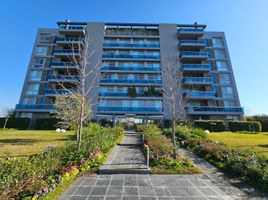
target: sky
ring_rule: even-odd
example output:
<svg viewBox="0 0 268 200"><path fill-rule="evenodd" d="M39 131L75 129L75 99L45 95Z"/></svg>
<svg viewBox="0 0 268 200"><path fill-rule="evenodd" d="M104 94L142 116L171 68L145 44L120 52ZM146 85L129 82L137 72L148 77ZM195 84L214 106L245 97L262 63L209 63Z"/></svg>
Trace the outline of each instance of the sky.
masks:
<svg viewBox="0 0 268 200"><path fill-rule="evenodd" d="M56 22L68 19L72 21L115 22L160 23L176 23L180 24L197 22L201 24L207 24L207 31L224 31L226 36L238 90L242 107L244 107L246 115L261 114L268 114L268 0L170 0L63 0L8 0L6 1L0 1L0 19L1 23L0 34L1 41L0 46L0 110L7 107L13 107L18 103L36 34L38 28L56 28Z"/></svg>

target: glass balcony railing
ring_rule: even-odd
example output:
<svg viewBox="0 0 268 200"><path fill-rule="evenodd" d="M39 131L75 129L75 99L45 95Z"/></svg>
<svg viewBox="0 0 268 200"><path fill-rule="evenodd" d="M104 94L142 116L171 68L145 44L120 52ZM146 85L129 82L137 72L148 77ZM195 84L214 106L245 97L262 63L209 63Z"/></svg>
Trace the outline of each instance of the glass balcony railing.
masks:
<svg viewBox="0 0 268 200"><path fill-rule="evenodd" d="M193 57L201 57L208 58L209 56L208 52L202 52L188 51L182 51L180 54L180 58L187 57L187 58L190 57L190 58Z"/></svg>
<svg viewBox="0 0 268 200"><path fill-rule="evenodd" d="M141 66L135 65L137 66L102 66L101 70L119 70L134 71L160 71L160 66L158 67L149 67Z"/></svg>
<svg viewBox="0 0 268 200"><path fill-rule="evenodd" d="M39 110L51 110L53 109L53 105L51 104L17 104L15 108L16 109L21 109L30 110L34 109Z"/></svg>
<svg viewBox="0 0 268 200"><path fill-rule="evenodd" d="M116 96L121 97L130 97L129 93L125 93L113 92L101 92L100 91L99 96L103 96L118 97ZM148 95L143 93L139 93L134 97L159 97L162 95L152 94Z"/></svg>
<svg viewBox="0 0 268 200"><path fill-rule="evenodd" d="M54 51L54 55L55 53L58 54L80 54L80 50L74 49L55 49Z"/></svg>
<svg viewBox="0 0 268 200"><path fill-rule="evenodd" d="M79 30L81 30L85 29L85 26L80 26L66 25L61 25L60 28L63 29Z"/></svg>
<svg viewBox="0 0 268 200"><path fill-rule="evenodd" d="M243 108L239 107L206 107L198 106L195 106L191 107L187 107L187 110L191 112L195 112L193 111L200 112L236 112L241 113L243 112Z"/></svg>
<svg viewBox="0 0 268 200"><path fill-rule="evenodd" d="M211 64L183 64L182 67L183 70L211 70L212 68Z"/></svg>
<svg viewBox="0 0 268 200"><path fill-rule="evenodd" d="M136 48L141 47L145 47L149 48L150 47L155 48L159 48L160 46L159 44L155 43L121 43L117 42L119 43L115 42L104 42L103 46L106 47L138 47Z"/></svg>
<svg viewBox="0 0 268 200"><path fill-rule="evenodd" d="M206 83L204 84L208 83L211 84L215 81L213 81L213 78L209 77L185 77L183 80L184 83L195 84L195 83L199 84Z"/></svg>
<svg viewBox="0 0 268 200"><path fill-rule="evenodd" d="M77 67L79 66L75 63L71 62L64 62L52 61L51 64L51 66L68 67Z"/></svg>
<svg viewBox="0 0 268 200"><path fill-rule="evenodd" d="M79 76L75 75L50 75L49 74L48 79L51 79L61 81L66 81L70 80L73 81L77 81L79 80Z"/></svg>
<svg viewBox="0 0 268 200"><path fill-rule="evenodd" d="M195 45L206 46L207 44L206 40L182 40L179 42L179 46L185 45L189 46L190 45Z"/></svg>
<svg viewBox="0 0 268 200"><path fill-rule="evenodd" d="M178 31L178 33L200 33L204 32L204 28L179 28Z"/></svg>
<svg viewBox="0 0 268 200"><path fill-rule="evenodd" d="M99 106L98 109L98 111L129 111L146 112L160 112L162 111L162 107L111 107Z"/></svg>
<svg viewBox="0 0 268 200"><path fill-rule="evenodd" d="M83 42L85 41L80 38L65 37L60 38L62 37L60 37L56 39L56 42L72 42L70 43L75 42Z"/></svg>
<svg viewBox="0 0 268 200"><path fill-rule="evenodd" d="M104 80L100 80L100 83L138 83L153 84L160 84L163 82L160 80L135 80L137 79L130 80L126 80L110 79L106 79Z"/></svg>
<svg viewBox="0 0 268 200"><path fill-rule="evenodd" d="M75 91L73 89L67 90L69 89L45 89L44 92L46 95L55 95L60 94L58 95L63 94L67 94L71 91Z"/></svg>
<svg viewBox="0 0 268 200"><path fill-rule="evenodd" d="M122 58L137 59L160 59L160 55L151 55L147 54L146 56L146 54L142 55L126 54L115 54L105 53L107 54L103 54L102 57L103 58Z"/></svg>
<svg viewBox="0 0 268 200"><path fill-rule="evenodd" d="M188 91L184 93L185 96L190 97L214 97L216 96L216 92L212 91Z"/></svg>
<svg viewBox="0 0 268 200"><path fill-rule="evenodd" d="M145 29L144 31L132 30L116 30L108 29L105 31L105 35L123 35L140 36L158 36L159 34L159 32L157 31L153 31L147 30Z"/></svg>

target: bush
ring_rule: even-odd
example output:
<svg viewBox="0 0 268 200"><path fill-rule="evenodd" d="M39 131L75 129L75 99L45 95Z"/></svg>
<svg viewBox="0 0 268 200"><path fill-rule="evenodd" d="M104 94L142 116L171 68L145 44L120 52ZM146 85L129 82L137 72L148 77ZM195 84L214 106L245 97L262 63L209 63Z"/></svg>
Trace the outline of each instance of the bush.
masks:
<svg viewBox="0 0 268 200"><path fill-rule="evenodd" d="M195 120L194 122L194 126L198 128L205 129L203 130L208 130L212 132L220 132L225 131L225 122L221 120Z"/></svg>
<svg viewBox="0 0 268 200"><path fill-rule="evenodd" d="M6 128L11 128L23 130L27 129L29 125L30 121L30 119L28 118L17 118L13 117L9 119L7 123ZM3 128L5 120L5 118L0 118L0 128Z"/></svg>
<svg viewBox="0 0 268 200"><path fill-rule="evenodd" d="M112 121L105 119L100 119L100 121L99 122L101 126L106 127L112 127L113 125L113 121Z"/></svg>
<svg viewBox="0 0 268 200"><path fill-rule="evenodd" d="M268 132L268 115L256 115L254 116L246 117L246 120L249 121L257 121L261 123L263 133L264 132Z"/></svg>
<svg viewBox="0 0 268 200"><path fill-rule="evenodd" d="M261 131L261 126L260 122L252 121L232 121L228 122L229 127L232 132L238 132L243 131L252 133L256 133Z"/></svg>
<svg viewBox="0 0 268 200"><path fill-rule="evenodd" d="M180 125L189 126L189 127L193 125L192 124L190 121L176 121L176 125ZM165 119L164 122L163 126L164 125L162 128L171 128L172 126L172 120L169 120Z"/></svg>
<svg viewBox="0 0 268 200"><path fill-rule="evenodd" d="M59 121L58 119L54 118L38 118L40 119L36 119L36 129L39 130L55 130L57 127L58 129L57 124Z"/></svg>

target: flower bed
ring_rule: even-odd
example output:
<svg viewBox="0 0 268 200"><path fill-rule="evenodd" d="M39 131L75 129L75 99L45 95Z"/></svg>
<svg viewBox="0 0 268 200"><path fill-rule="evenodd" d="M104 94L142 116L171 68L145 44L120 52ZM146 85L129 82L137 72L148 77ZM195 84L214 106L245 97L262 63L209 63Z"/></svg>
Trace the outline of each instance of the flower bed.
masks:
<svg viewBox="0 0 268 200"><path fill-rule="evenodd" d="M118 127L114 128L103 128L96 124L90 124L84 131L81 149L77 151L75 142L68 142L65 146L56 148L49 148L39 154L21 158L5 158L0 160L0 186L1 198L6 199L31 199L32 197L35 199L41 199L55 191L61 186L70 184L74 180L77 175L86 172L91 173L96 171L105 160L106 155L109 151L123 135L123 129Z"/></svg>
<svg viewBox="0 0 268 200"><path fill-rule="evenodd" d="M152 173L161 174L190 174L201 173L201 170L193 164L193 162L179 155L174 147L172 146L171 141L161 134L161 130L154 125L149 125L143 128L145 144L149 146L150 152L150 168Z"/></svg>

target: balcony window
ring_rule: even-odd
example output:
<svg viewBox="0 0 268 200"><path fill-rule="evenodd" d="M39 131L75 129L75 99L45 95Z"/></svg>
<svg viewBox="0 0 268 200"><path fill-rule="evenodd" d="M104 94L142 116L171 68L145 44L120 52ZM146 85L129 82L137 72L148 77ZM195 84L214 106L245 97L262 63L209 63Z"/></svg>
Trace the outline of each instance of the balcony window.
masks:
<svg viewBox="0 0 268 200"><path fill-rule="evenodd" d="M20 114L20 118L32 118L32 113L25 112L21 112Z"/></svg>
<svg viewBox="0 0 268 200"><path fill-rule="evenodd" d="M224 107L235 107L236 106L234 101L224 101L223 104L224 102Z"/></svg>
<svg viewBox="0 0 268 200"><path fill-rule="evenodd" d="M29 80L32 81L40 81L41 80L42 72L43 71L31 71L30 74Z"/></svg>
<svg viewBox="0 0 268 200"><path fill-rule="evenodd" d="M225 51L221 50L214 50L214 57L219 59L223 59L226 58Z"/></svg>
<svg viewBox="0 0 268 200"><path fill-rule="evenodd" d="M227 62L223 61L216 61L216 63L218 71L228 71L228 69Z"/></svg>
<svg viewBox="0 0 268 200"><path fill-rule="evenodd" d="M48 47L37 47L35 53L36 56L46 56L48 52Z"/></svg>
<svg viewBox="0 0 268 200"><path fill-rule="evenodd" d="M223 84L230 84L231 82L229 74L220 74L219 77L220 83Z"/></svg>
<svg viewBox="0 0 268 200"><path fill-rule="evenodd" d="M28 95L37 95L38 93L40 84L28 84L27 90L26 93Z"/></svg>
<svg viewBox="0 0 268 200"><path fill-rule="evenodd" d="M36 98L34 97L26 97L25 99L24 97L22 104L35 104L36 102Z"/></svg>
<svg viewBox="0 0 268 200"><path fill-rule="evenodd" d="M221 88L222 90L222 96L225 98L233 98L233 91L232 87L223 87Z"/></svg>
<svg viewBox="0 0 268 200"><path fill-rule="evenodd" d="M223 43L222 38L212 38L212 43L213 47L223 47Z"/></svg>
<svg viewBox="0 0 268 200"><path fill-rule="evenodd" d="M229 120L234 121L238 121L239 119L239 117L237 116L226 116L226 119Z"/></svg>

